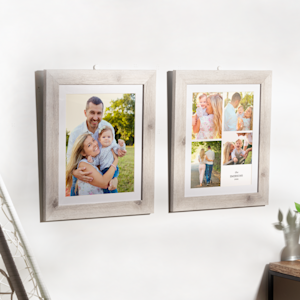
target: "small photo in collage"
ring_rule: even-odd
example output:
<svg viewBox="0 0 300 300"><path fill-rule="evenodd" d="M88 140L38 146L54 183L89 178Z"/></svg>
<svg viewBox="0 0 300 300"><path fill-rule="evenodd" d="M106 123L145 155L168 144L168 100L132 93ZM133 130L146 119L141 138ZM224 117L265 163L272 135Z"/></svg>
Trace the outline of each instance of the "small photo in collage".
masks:
<svg viewBox="0 0 300 300"><path fill-rule="evenodd" d="M243 133L241 132L228 132L224 133L223 144L223 149L222 164L225 166L231 165L250 164L252 163L252 132Z"/></svg>
<svg viewBox="0 0 300 300"><path fill-rule="evenodd" d="M253 131L253 104L254 92L225 92L224 109L224 131Z"/></svg>
<svg viewBox="0 0 300 300"><path fill-rule="evenodd" d="M193 93L192 110L192 140L220 139L222 138L222 133L223 101L223 93L215 93L206 92L202 93Z"/></svg>
<svg viewBox="0 0 300 300"><path fill-rule="evenodd" d="M191 153L191 188L209 187L213 187L220 186L221 178L221 141L205 141L203 142L192 142Z"/></svg>
<svg viewBox="0 0 300 300"><path fill-rule="evenodd" d="M214 187L218 187L222 186L221 181L222 167L225 167L223 176L227 177L227 166L235 166L240 170L239 165L252 165L253 106L254 92L243 92L198 92L193 93L192 106L192 129L191 162L191 188Z"/></svg>

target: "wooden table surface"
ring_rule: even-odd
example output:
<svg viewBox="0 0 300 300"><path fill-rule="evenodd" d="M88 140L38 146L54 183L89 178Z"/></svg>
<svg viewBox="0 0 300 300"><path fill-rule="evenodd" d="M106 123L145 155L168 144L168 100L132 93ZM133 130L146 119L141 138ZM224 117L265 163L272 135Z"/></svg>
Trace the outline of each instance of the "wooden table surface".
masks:
<svg viewBox="0 0 300 300"><path fill-rule="evenodd" d="M269 269L272 271L281 273L292 276L299 277L300 279L300 260L296 260L298 261L285 261L270 263L269 265Z"/></svg>

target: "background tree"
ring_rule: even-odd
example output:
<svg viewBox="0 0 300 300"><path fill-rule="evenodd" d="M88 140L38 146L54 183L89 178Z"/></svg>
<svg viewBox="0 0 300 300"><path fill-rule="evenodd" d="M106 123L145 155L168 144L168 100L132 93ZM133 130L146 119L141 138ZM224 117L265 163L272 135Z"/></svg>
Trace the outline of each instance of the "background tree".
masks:
<svg viewBox="0 0 300 300"><path fill-rule="evenodd" d="M224 107L228 106L227 105L231 100L229 97L229 92L226 92L226 98L224 100Z"/></svg>
<svg viewBox="0 0 300 300"><path fill-rule="evenodd" d="M126 143L126 145L134 145L134 138L135 116L135 94L123 94L123 99L111 100L110 102L110 106L105 109L105 116L103 119L110 123L115 129L116 139L122 138Z"/></svg>
<svg viewBox="0 0 300 300"><path fill-rule="evenodd" d="M68 146L68 143L70 135L70 131L66 130L66 146Z"/></svg>
<svg viewBox="0 0 300 300"><path fill-rule="evenodd" d="M253 92L247 92L243 95L242 91L241 93L240 91L241 99L240 103L243 107L245 111L249 106L253 106L253 99L254 97Z"/></svg>
<svg viewBox="0 0 300 300"><path fill-rule="evenodd" d="M197 105L196 107L197 102L196 104L196 98L198 93L193 93L192 109L193 114L196 113Z"/></svg>

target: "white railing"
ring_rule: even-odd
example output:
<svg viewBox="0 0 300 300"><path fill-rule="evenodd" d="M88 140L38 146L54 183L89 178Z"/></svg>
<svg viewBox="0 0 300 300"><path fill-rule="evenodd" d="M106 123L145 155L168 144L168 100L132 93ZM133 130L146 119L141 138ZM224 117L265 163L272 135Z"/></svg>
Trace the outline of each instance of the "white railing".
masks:
<svg viewBox="0 0 300 300"><path fill-rule="evenodd" d="M20 221L2 178L0 174L0 201L1 199L0 208L1 206L0 215L0 223L15 263L21 278L23 284L29 299L49 300L51 299L41 277L41 273L28 245L26 236ZM5 277L1 272L0 274L0 293L9 291L10 287ZM0 258L0 269L6 269ZM0 294L0 299L9 299L5 296Z"/></svg>

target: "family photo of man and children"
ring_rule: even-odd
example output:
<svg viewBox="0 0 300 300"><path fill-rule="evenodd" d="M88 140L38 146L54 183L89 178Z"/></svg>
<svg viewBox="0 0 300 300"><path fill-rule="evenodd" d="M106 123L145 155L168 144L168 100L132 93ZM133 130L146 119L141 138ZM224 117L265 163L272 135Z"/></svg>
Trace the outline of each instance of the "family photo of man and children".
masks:
<svg viewBox="0 0 300 300"><path fill-rule="evenodd" d="M204 93L193 93L192 112L192 143L191 188L221 186L221 159L216 159L216 157L220 158L223 152L222 166L245 164L252 164L252 141L253 119L253 92L224 92L214 93L206 92ZM220 147L213 140L220 141ZM214 152L212 149L210 143L214 143ZM212 170L214 170L214 176L212 176Z"/></svg>
<svg viewBox="0 0 300 300"><path fill-rule="evenodd" d="M119 176L123 173L126 180L131 181L123 185L133 184L133 158L131 162L126 158L128 155L125 140L121 138L116 139L116 136L120 137L119 131L124 133L124 130L120 130L115 126L118 120L114 120L114 114L110 107L105 108L102 100L99 97L93 96L84 101L85 106L81 108L85 118L83 122L73 129L67 139L66 164L66 196L74 196L104 194L118 193L118 187L120 184ZM123 99L112 100L111 103L122 103L122 101L134 101L134 97L129 94L125 94ZM134 131L134 112L130 112L127 121L130 119L130 128ZM129 157L135 154L131 155L134 133L127 139L131 145L129 148ZM129 170L120 170L119 164L123 156L123 161ZM108 112L106 115L110 118L110 122L104 119L105 112ZM123 189L121 192L128 191Z"/></svg>

